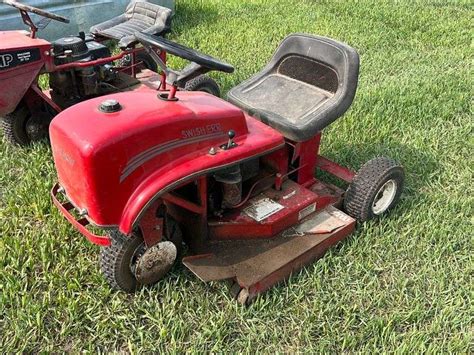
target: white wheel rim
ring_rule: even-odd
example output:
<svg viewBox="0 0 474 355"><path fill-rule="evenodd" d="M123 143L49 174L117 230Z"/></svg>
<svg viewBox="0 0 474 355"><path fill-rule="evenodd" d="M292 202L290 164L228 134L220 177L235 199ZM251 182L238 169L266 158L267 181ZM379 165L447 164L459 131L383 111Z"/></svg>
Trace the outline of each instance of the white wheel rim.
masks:
<svg viewBox="0 0 474 355"><path fill-rule="evenodd" d="M372 206L372 210L375 215L379 215L385 212L389 208L393 201L395 197L397 190L397 183L392 179L386 182L377 192L374 200Z"/></svg>

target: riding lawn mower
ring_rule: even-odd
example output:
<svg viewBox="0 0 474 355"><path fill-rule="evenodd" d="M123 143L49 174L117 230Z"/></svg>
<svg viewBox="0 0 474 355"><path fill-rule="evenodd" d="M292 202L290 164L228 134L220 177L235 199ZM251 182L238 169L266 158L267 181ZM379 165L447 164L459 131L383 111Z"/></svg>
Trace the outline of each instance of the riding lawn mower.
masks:
<svg viewBox="0 0 474 355"><path fill-rule="evenodd" d="M176 82L170 82L169 91L157 93L147 90L119 93L96 98L75 105L55 117L50 127L51 144L59 181L51 192L54 203L71 224L91 242L101 246L100 267L111 287L128 292L161 280L188 247L182 263L202 281L230 280L232 293L241 304L249 304L260 294L306 265L321 257L326 250L353 232L357 221L364 221L380 216L396 205L403 189L404 171L400 164L389 158L377 157L366 163L357 173L320 155L319 148L323 129L345 113L353 101L358 83L359 59L357 52L346 44L324 37L304 34L292 34L283 41L266 67L259 73L230 90L227 101L203 92L177 91ZM173 77L173 71L153 53L164 52L189 60L204 71L214 70L232 72L231 65L164 38L144 33L134 33L145 49L152 55L163 72ZM315 177L315 171L323 171L347 183L347 191ZM89 225L105 229L104 234L94 234Z"/></svg>
<svg viewBox="0 0 474 355"><path fill-rule="evenodd" d="M166 77L164 73L156 74L157 64L142 47L138 47L134 32L138 30L150 34L163 36L170 31L172 11L168 9L145 1L131 1L124 14L103 23L93 26L90 34L81 33L77 36L70 36L56 40L52 43L36 37L38 30L44 28L51 20L69 23L67 18L12 0L2 0L0 3L11 6L19 10L24 23L29 27L30 31L0 31L0 110L3 132L8 142L23 146L46 137L50 121L56 114L77 103L93 97L124 91L166 90ZM219 88L215 81L204 75L194 66L177 73L178 77L173 79L180 89L205 91L214 95L219 95ZM48 74L49 89L45 90L40 89L38 81L41 74ZM119 53L113 55L108 45L111 41L119 49ZM36 23L31 20L30 13L41 16L42 20ZM166 63L166 52L158 51L161 60Z"/></svg>

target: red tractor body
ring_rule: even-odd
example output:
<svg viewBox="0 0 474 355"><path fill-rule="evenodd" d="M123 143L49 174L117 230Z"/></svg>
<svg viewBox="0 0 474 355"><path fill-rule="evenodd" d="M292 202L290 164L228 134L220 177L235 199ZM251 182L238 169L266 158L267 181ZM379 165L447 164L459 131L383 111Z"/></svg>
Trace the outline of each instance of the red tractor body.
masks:
<svg viewBox="0 0 474 355"><path fill-rule="evenodd" d="M99 108L104 98L92 99L62 113L59 119L53 121L50 128L50 134L53 145L53 154L61 186L67 191L72 203L79 209L88 211L88 216L93 223L100 226L121 226L126 233L130 232L134 220L147 202L158 192L197 173L264 153L283 145L283 137L272 129L248 117L239 109L225 101L205 93L195 92L182 92L178 102L159 100L155 92L118 93L109 97L120 102L121 110L114 113L102 113ZM213 156L208 154L209 148L227 143L227 131L235 130L239 147L220 155ZM87 116L87 124L83 123Z"/></svg>
<svg viewBox="0 0 474 355"><path fill-rule="evenodd" d="M37 38L32 38L24 31L0 31L0 88L0 117L10 113L16 108L25 95L27 91L36 79L41 70L45 65L45 63L51 60L49 53L51 45L48 41Z"/></svg>

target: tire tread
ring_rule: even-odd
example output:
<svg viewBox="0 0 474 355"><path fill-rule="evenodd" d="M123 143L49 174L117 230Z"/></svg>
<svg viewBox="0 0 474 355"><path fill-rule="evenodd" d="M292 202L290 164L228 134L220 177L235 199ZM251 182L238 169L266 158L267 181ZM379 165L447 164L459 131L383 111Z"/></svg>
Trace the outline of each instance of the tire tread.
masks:
<svg viewBox="0 0 474 355"><path fill-rule="evenodd" d="M344 201L344 208L347 213L359 221L365 221L374 217L372 210L372 202L376 193L381 186L383 182L388 180L389 176L394 175L398 177L397 182L397 191L394 199L391 205L387 210L393 207L397 202L400 196L403 186L404 173L401 165L394 160L386 157L376 157L364 164L355 176L346 193Z"/></svg>
<svg viewBox="0 0 474 355"><path fill-rule="evenodd" d="M131 284L126 282L123 278L120 268L120 263L125 254L133 242L135 238L140 238L137 236L130 238L123 235L118 231L113 230L109 234L111 241L111 245L108 247L101 248L100 255L100 268L106 280L113 289L129 292L133 292L137 287L136 282Z"/></svg>
<svg viewBox="0 0 474 355"><path fill-rule="evenodd" d="M220 97L220 90L219 86L215 80L208 76L202 74L193 79L189 80L185 85L184 90L187 91L206 91L201 89L207 87L207 91L208 89L214 96L219 97Z"/></svg>
<svg viewBox="0 0 474 355"><path fill-rule="evenodd" d="M4 136L7 142L13 145L21 146L25 146L29 144L30 140L27 136L23 126L24 122L24 118L23 116L28 114L26 106L20 105L11 113L2 118L1 119L1 125ZM17 126L20 121L21 126Z"/></svg>

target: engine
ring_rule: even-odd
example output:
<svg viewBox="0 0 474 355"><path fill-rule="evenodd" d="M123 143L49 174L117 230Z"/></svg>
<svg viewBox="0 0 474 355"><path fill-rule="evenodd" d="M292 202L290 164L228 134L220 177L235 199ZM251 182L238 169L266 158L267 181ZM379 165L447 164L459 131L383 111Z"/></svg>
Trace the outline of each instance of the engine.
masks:
<svg viewBox="0 0 474 355"><path fill-rule="evenodd" d="M110 82L116 78L117 72L111 64L89 67L77 68L51 73L49 82L51 90L52 99L60 106L64 108L72 105L85 99L106 93L110 90ZM91 38L87 38L82 34L79 36L72 36L59 39L53 43L53 49L56 66L75 62L87 62L111 56L110 50L104 45L95 41Z"/></svg>

